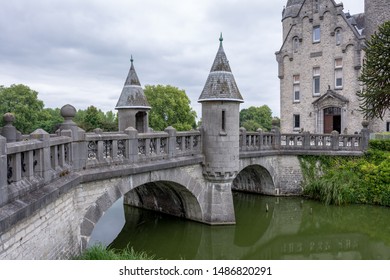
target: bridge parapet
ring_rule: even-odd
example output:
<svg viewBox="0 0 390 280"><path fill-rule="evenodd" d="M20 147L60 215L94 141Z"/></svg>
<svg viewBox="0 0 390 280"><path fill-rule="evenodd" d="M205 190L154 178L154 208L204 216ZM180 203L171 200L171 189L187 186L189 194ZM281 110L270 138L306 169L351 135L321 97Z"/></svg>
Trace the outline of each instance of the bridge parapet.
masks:
<svg viewBox="0 0 390 280"><path fill-rule="evenodd" d="M18 142L10 142L5 145L6 159L1 159L7 162L2 164L7 170L1 170L2 176L6 174L7 182L7 200L12 201L25 194L45 185L55 179L63 176L72 171L71 160L70 145L72 141L71 137L61 136L52 137L41 129L31 134L29 140Z"/></svg>
<svg viewBox="0 0 390 280"><path fill-rule="evenodd" d="M201 136L200 131L178 132L173 128L169 128L163 132L139 133L134 128L129 128L123 133L119 132L111 133L86 133L87 157L86 168L90 168L94 167L120 163L124 164L129 163L139 163L147 161L160 160L175 157L199 155L201 152Z"/></svg>
<svg viewBox="0 0 390 280"><path fill-rule="evenodd" d="M336 131L334 131L330 134L313 134L309 132L290 134L281 134L277 129L272 132L265 133L261 130L254 132L248 132L242 128L240 130L240 152L253 151L264 151L293 150L307 151L314 150L327 152L328 151L358 151L362 152L366 150L368 146L369 133L366 127L358 134L353 134L349 135L345 134L340 134Z"/></svg>

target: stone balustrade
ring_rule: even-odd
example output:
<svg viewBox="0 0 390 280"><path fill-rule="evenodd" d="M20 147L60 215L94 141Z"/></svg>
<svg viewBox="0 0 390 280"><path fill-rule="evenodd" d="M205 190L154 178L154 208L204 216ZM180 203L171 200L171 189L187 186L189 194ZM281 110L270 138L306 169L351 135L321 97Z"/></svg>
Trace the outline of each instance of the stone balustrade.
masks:
<svg viewBox="0 0 390 280"><path fill-rule="evenodd" d="M30 139L23 141L6 143L3 148L6 153L6 161L2 165L1 176L6 176L7 200L12 201L23 195L36 189L60 177L64 176L72 171L71 162L70 145L72 141L70 137L62 136L52 137L42 130L37 130L30 135ZM5 186L2 187L4 192Z"/></svg>
<svg viewBox="0 0 390 280"><path fill-rule="evenodd" d="M292 134L281 134L277 128L270 133L265 133L260 130L256 132L248 132L243 128L240 129L240 151L244 152L251 151L278 150L288 150L309 151L313 150L324 151L364 151L368 148L369 132L365 126L359 134L345 135L347 134L340 134L336 131L334 131L330 134L313 134L309 132L296 133Z"/></svg>

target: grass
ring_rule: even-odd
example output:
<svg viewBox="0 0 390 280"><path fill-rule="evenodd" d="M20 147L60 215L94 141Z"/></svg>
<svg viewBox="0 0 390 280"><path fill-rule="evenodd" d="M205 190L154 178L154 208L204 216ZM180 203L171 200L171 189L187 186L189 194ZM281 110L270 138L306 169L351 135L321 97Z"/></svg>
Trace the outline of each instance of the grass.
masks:
<svg viewBox="0 0 390 280"><path fill-rule="evenodd" d="M143 252L135 252L132 248L128 247L122 250L115 249L111 248L107 248L101 244L97 244L85 250L80 256L75 259L80 260L153 260L155 256L150 256Z"/></svg>

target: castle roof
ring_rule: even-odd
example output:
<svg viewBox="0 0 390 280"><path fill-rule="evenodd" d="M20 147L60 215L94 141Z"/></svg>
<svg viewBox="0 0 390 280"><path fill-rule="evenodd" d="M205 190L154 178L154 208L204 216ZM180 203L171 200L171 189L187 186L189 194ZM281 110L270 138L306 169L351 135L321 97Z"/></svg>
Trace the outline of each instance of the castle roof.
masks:
<svg viewBox="0 0 390 280"><path fill-rule="evenodd" d="M151 108L147 100L139 80L133 64L133 59L131 56L131 66L123 88L119 99L115 108L115 109L136 108L140 108L149 109Z"/></svg>
<svg viewBox="0 0 390 280"><path fill-rule="evenodd" d="M219 48L212 66L208 77L206 83L200 96L198 102L211 101L219 100L223 101L227 101L244 102L236 83L229 64L228 60L224 51L222 42L223 40L221 33Z"/></svg>
<svg viewBox="0 0 390 280"><path fill-rule="evenodd" d="M296 17L298 14L305 0L288 0L287 4L282 13L282 20L283 20L288 17Z"/></svg>

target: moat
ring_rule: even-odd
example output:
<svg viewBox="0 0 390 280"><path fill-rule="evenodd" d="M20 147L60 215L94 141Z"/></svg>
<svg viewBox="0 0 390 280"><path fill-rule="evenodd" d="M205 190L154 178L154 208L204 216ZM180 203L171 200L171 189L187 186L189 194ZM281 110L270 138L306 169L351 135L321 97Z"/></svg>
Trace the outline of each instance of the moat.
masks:
<svg viewBox="0 0 390 280"><path fill-rule="evenodd" d="M241 193L234 193L234 204L237 224L233 226L211 226L166 215L159 213L122 205L122 200L118 200L101 219L94 230L89 244L100 243L116 248L123 248L129 245L137 251L144 251L158 259L271 259L275 260L304 259L331 259L365 260L390 259L390 224L388 220L390 213L390 208L364 205L334 206L326 206L318 202L304 199L300 197L272 197Z"/></svg>

